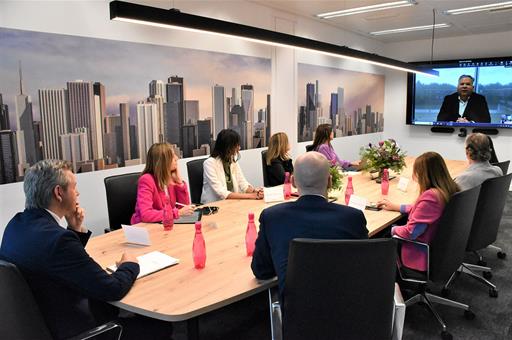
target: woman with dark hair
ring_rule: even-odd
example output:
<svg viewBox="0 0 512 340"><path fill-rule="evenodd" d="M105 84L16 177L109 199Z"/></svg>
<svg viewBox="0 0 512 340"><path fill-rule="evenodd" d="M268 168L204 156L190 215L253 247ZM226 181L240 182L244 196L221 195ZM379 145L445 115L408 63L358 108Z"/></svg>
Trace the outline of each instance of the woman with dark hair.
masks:
<svg viewBox="0 0 512 340"><path fill-rule="evenodd" d="M455 181L463 191L479 185L488 179L504 175L500 167L491 165L490 162L493 152L490 142L490 138L482 133L471 133L466 139L465 143L466 157L470 166L465 171L455 178Z"/></svg>
<svg viewBox="0 0 512 340"><path fill-rule="evenodd" d="M223 129L217 136L214 148L209 158L203 164L204 173L203 176L203 186L201 198L201 203L208 203L214 201L226 199L263 199L263 191L259 188L256 189L247 182L238 163L240 146L240 137L238 133L231 129Z"/></svg>
<svg viewBox="0 0 512 340"><path fill-rule="evenodd" d="M379 202L378 205L386 210L398 211L408 214L408 219L406 224L402 226L394 226L391 231L392 235L397 235L402 238L414 240L428 244L431 242L436 233L438 222L443 212L445 206L448 202L451 196L459 190L458 186L453 180L450 175L443 159L437 152L427 152L418 157L414 162L412 179L418 183L420 194L416 201L413 205L401 205L391 202L386 199ZM406 267L414 270L423 271L427 271L427 253L425 248L413 244L403 243L401 250L401 256L402 264Z"/></svg>
<svg viewBox="0 0 512 340"><path fill-rule="evenodd" d="M292 160L289 155L290 147L287 135L283 132L279 132L272 135L269 141L268 149L266 155L266 170L268 177L269 186L276 186L284 183L285 179L285 173L287 172L291 174L293 173L293 167Z"/></svg>
<svg viewBox="0 0 512 340"><path fill-rule="evenodd" d="M143 222L159 222L163 220L164 208L168 203L173 209L175 207L180 209L180 215L189 215L193 213L194 207L190 205L189 195L187 185L182 179L179 172L177 164L178 157L169 143L155 143L148 149L146 164L141 176L138 181L137 194L137 199L134 213L131 219L131 224ZM181 203L177 207L176 203Z"/></svg>
<svg viewBox="0 0 512 340"><path fill-rule="evenodd" d="M334 137L334 133L330 124L321 124L316 128L314 140L311 150L316 151L322 154L333 164L337 164L344 169L351 170L358 167L360 162L358 161L353 162L345 160L341 160L336 153L334 149L331 144Z"/></svg>
<svg viewBox="0 0 512 340"><path fill-rule="evenodd" d="M499 161L497 157L497 156L493 143L492 138L489 136L487 136L489 144L491 155L489 162L492 164L498 163Z"/></svg>

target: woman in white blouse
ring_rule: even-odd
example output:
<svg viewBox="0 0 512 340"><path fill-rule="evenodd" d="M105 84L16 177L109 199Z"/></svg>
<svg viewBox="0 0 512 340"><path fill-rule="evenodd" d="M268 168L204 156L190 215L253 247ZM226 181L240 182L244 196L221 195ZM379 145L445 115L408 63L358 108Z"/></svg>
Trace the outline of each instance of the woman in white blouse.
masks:
<svg viewBox="0 0 512 340"><path fill-rule="evenodd" d="M240 143L240 137L238 133L231 129L223 129L217 136L214 148L210 156L203 164L204 171L203 180L203 186L201 198L201 203L205 204L214 201L226 199L263 199L263 192L261 188L255 188L247 182L237 161L239 157Z"/></svg>

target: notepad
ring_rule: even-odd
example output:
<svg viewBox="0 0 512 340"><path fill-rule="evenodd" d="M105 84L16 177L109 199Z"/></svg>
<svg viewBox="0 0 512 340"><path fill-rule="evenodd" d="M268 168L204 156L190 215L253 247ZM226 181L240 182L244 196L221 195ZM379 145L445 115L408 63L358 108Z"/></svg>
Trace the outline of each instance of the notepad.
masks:
<svg viewBox="0 0 512 340"><path fill-rule="evenodd" d="M151 243L148 230L144 227L125 225L121 225L126 239L127 243L137 244L142 245L149 246Z"/></svg>
<svg viewBox="0 0 512 340"><path fill-rule="evenodd" d="M170 256L158 251L154 251L137 257L139 263L140 271L137 279L148 275L179 263L179 259ZM117 266L115 264L107 267L107 271L114 272L117 270Z"/></svg>

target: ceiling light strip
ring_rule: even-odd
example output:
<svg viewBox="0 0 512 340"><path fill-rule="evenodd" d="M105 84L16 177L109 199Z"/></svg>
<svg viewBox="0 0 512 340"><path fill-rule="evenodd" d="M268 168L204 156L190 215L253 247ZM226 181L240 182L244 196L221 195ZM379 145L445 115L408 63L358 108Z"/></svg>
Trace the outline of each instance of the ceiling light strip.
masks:
<svg viewBox="0 0 512 340"><path fill-rule="evenodd" d="M412 6L418 4L412 0L402 0L404 1L399 1L379 4L367 6L352 8L349 9L330 12L318 14L317 17L328 19L336 17L343 16L358 14L389 9L396 8Z"/></svg>
<svg viewBox="0 0 512 340"><path fill-rule="evenodd" d="M432 75L439 75L436 71L416 67L407 63L378 55L353 49L346 46L341 46L287 34L215 19L183 13L174 9L168 10L135 4L119 1L111 1L110 6L110 16L112 20L116 20L161 27L200 32L238 38L250 41L276 46L287 47L312 51L332 56L359 61L388 68L410 72Z"/></svg>
<svg viewBox="0 0 512 340"><path fill-rule="evenodd" d="M379 35L393 34L400 33L415 31L427 30L431 30L433 28L437 29L438 28L446 28L451 27L451 24L443 23L442 24L430 25L419 26L409 27L394 29L386 30L371 32L369 34L378 36Z"/></svg>
<svg viewBox="0 0 512 340"><path fill-rule="evenodd" d="M478 6L475 6L463 8L449 10L443 11L444 14L449 15L455 15L471 13L501 9L510 8L508 7L512 8L512 1L507 1L505 2L496 3Z"/></svg>

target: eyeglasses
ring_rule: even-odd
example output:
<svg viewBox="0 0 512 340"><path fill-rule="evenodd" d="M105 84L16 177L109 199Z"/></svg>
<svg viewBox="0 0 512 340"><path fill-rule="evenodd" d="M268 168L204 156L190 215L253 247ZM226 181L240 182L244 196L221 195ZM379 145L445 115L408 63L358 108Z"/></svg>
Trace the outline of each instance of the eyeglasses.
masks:
<svg viewBox="0 0 512 340"><path fill-rule="evenodd" d="M201 211L203 216L204 215L212 215L217 213L219 209L219 207L215 206L207 206L199 208Z"/></svg>

